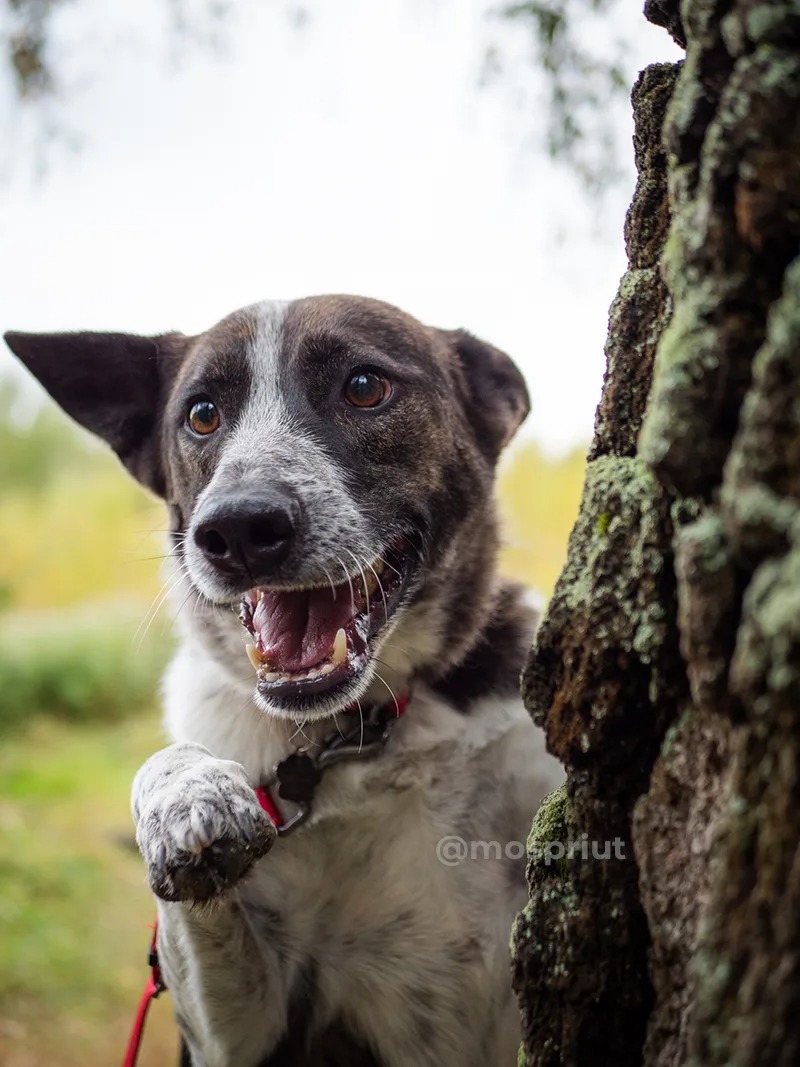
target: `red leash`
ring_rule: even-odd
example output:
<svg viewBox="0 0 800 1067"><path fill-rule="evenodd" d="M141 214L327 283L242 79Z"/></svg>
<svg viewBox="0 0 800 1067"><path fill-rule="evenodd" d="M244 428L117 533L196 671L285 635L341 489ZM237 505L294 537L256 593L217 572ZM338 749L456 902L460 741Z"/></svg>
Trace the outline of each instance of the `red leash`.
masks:
<svg viewBox="0 0 800 1067"><path fill-rule="evenodd" d="M157 919L152 928L153 932L151 940L148 961L150 972L145 988L140 999L122 1067L135 1067L141 1045L145 1023L150 1005L167 988L162 978L158 957L157 944ZM267 786L260 786L255 791L259 804L279 830L286 825L286 820L278 808ZM394 700L394 711L393 718L398 718L405 714L410 695L406 692Z"/></svg>
<svg viewBox="0 0 800 1067"><path fill-rule="evenodd" d="M148 961L150 968L150 974L140 1000L132 1029L122 1067L135 1067L142 1040L144 1027L150 1005L166 988L163 982L158 961L157 942L157 932L158 926L157 919L152 928L153 932L151 939Z"/></svg>
<svg viewBox="0 0 800 1067"><path fill-rule="evenodd" d="M256 796L261 807L269 817L277 829L283 826L285 821L270 793L266 786L262 786L255 789Z"/></svg>

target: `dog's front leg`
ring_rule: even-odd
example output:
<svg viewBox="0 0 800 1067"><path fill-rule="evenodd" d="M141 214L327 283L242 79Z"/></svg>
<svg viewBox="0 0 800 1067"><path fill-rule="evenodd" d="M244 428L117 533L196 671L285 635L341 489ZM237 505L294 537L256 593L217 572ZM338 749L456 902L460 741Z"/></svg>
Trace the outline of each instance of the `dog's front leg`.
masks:
<svg viewBox="0 0 800 1067"><path fill-rule="evenodd" d="M140 769L133 783L132 807L138 845L146 863L149 883L155 895L166 901L203 902L211 900L238 883L256 861L269 850L276 837L276 829L262 809L241 765L232 761L216 759L202 746L187 743L173 745L152 756Z"/></svg>
<svg viewBox="0 0 800 1067"><path fill-rule="evenodd" d="M159 901L159 951L164 974L175 1004L175 1013L195 1067L244 1067L261 1062L278 1041L285 1027L285 1006L291 977L277 952L255 936L253 925L240 901L236 885L274 842L277 831L260 806L241 764L214 758L204 747L193 744L175 744L151 757L138 772L133 785L132 806L138 844L147 866L149 884Z"/></svg>

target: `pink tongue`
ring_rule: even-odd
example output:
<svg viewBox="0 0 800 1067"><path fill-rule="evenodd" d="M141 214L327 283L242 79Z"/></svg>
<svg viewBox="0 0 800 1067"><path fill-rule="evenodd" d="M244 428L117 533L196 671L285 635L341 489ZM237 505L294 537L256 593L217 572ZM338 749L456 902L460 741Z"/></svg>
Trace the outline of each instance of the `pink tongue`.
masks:
<svg viewBox="0 0 800 1067"><path fill-rule="evenodd" d="M315 666L330 655L337 631L347 625L353 615L350 588L339 586L335 598L330 588L292 592L266 590L260 596L253 617L253 627L260 639L259 644L273 670L300 671Z"/></svg>

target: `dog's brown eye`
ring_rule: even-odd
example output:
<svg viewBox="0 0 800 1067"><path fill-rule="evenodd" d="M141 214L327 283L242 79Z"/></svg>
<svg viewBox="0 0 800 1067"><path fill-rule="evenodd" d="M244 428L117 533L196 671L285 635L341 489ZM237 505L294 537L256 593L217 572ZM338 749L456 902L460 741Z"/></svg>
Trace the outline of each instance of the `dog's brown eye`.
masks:
<svg viewBox="0 0 800 1067"><path fill-rule="evenodd" d="M373 371L363 370L354 373L346 383L344 394L346 401L353 406L361 408L374 408L387 399L391 393L391 385L389 381Z"/></svg>
<svg viewBox="0 0 800 1067"><path fill-rule="evenodd" d="M188 421L191 428L196 434L207 435L217 430L220 424L220 416L217 408L211 401L203 400L192 405L188 415Z"/></svg>

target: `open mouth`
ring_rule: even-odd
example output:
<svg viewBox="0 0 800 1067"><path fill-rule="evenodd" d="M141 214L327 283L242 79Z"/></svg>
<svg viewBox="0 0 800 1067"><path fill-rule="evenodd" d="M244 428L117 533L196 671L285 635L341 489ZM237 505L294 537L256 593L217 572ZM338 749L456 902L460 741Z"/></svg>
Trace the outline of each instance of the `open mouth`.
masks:
<svg viewBox="0 0 800 1067"><path fill-rule="evenodd" d="M241 603L240 618L249 638L247 654L257 674L257 690L270 702L285 703L294 707L307 705L308 698L346 688L362 673L368 663L370 642L386 627L398 606L411 574L411 559L398 542L383 555L362 568L360 574L340 584L293 590L256 586L245 593Z"/></svg>

